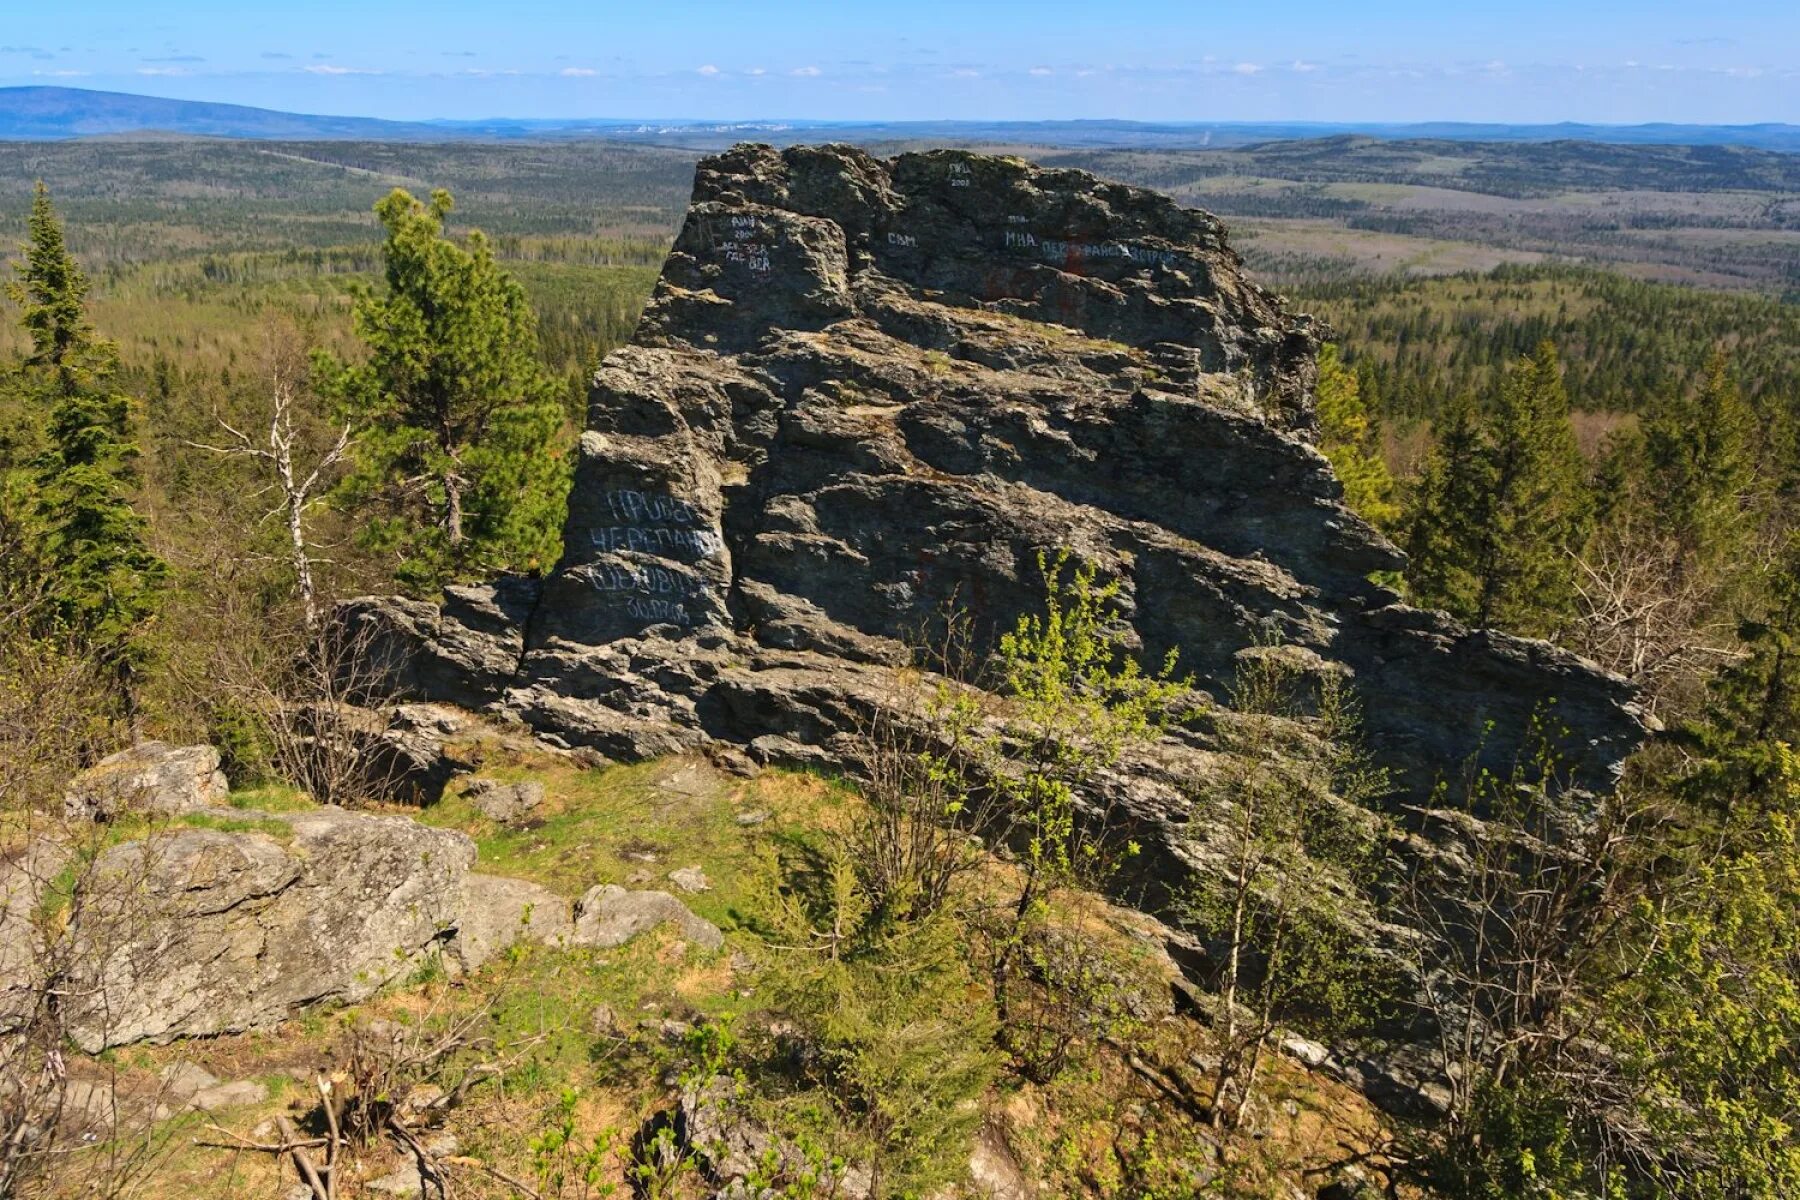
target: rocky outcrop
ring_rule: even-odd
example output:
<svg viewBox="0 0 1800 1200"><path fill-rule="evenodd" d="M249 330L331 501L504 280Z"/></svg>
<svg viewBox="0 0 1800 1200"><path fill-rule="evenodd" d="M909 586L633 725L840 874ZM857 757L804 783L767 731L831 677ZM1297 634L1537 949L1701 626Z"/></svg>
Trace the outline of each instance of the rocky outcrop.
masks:
<svg viewBox="0 0 1800 1200"><path fill-rule="evenodd" d="M160 741L147 741L111 755L71 780L64 797L65 814L76 819L109 820L127 812L143 815L170 816L224 804L230 791L218 750L210 745L176 747Z"/></svg>
<svg viewBox="0 0 1800 1200"><path fill-rule="evenodd" d="M1341 488L1311 441L1317 328L1245 278L1217 220L1150 192L1010 159L943 151L878 160L850 147L742 147L700 163L692 206L633 344L609 356L596 377L559 568L548 579L452 589L442 606L372 598L350 603L341 616L367 633L412 692L513 714L553 739L632 759L723 741L760 748L765 758L814 755L912 632L952 602L968 607L985 639L1042 598L1038 555L1066 547L1116 580L1137 646L1154 659L1175 647L1205 687L1222 689L1243 653L1276 638L1356 682L1374 748L1418 790L1472 753L1510 762L1539 707L1554 699L1573 770L1600 786L1644 732L1628 686L1553 646L1478 630L1402 605L1370 576L1402 566L1400 553L1343 505Z"/></svg>
<svg viewBox="0 0 1800 1200"><path fill-rule="evenodd" d="M1201 688L1222 696L1245 657L1280 649L1308 672L1347 678L1361 702L1369 747L1394 776L1403 809L1472 757L1502 771L1528 747L1536 716L1551 712L1567 774L1579 788L1605 787L1646 729L1629 685L1553 645L1480 630L1407 606L1376 580L1404 564L1399 551L1351 511L1313 436L1318 328L1246 278L1218 220L1147 191L1014 160L944 150L880 160L850 147L740 147L699 164L692 205L633 343L608 357L595 377L558 568L547 579L452 589L442 606L367 597L341 610L415 695L456 700L522 722L552 742L630 760L701 748L808 766L854 763L857 715L892 699L907 638L956 604L971 614L978 651L1043 600L1042 556L1065 548L1115 582L1132 647L1154 662L1173 649ZM1152 909L1205 863L1196 848L1191 779L1210 770L1222 745L1198 728L1124 764L1086 802L1110 808L1144 849L1121 884Z"/></svg>

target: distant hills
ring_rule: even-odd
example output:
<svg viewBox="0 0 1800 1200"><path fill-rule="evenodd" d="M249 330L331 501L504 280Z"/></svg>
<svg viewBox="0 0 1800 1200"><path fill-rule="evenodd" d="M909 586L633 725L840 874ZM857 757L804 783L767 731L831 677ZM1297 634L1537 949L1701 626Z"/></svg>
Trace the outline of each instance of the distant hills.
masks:
<svg viewBox="0 0 1800 1200"><path fill-rule="evenodd" d="M743 122L507 119L409 122L289 113L252 107L61 87L0 87L0 140L35 141L153 134L263 140L342 140L412 142L601 139L711 149L741 140L970 143L1062 146L1071 148L1216 149L1352 134L1388 140L1413 139L1522 143L1571 140L1632 145L1720 145L1800 153L1800 125L1773 123L1725 126L1669 124L1619 125L1576 124L1525 125L1436 122L1407 124L1276 122L1158 123L1102 120L1021 122L951 121L911 122L751 121Z"/></svg>

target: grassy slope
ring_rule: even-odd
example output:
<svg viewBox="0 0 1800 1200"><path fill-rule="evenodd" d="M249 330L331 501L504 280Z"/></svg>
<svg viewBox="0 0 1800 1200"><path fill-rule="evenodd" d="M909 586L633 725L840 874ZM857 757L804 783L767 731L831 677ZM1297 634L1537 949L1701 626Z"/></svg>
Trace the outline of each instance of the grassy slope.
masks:
<svg viewBox="0 0 1800 1200"><path fill-rule="evenodd" d="M714 888L688 902L728 931L726 951L707 957L652 935L612 952L525 948L460 981L426 972L361 1006L313 1012L273 1030L163 1048L127 1048L77 1068L81 1075L116 1069L127 1086L147 1087L171 1062L192 1062L225 1079L260 1079L272 1090L267 1102L216 1114L177 1116L157 1128L164 1155L146 1189L148 1200L196 1200L276 1193L294 1182L292 1172L264 1154L202 1146L228 1130L243 1136L281 1112L302 1124L313 1104L308 1079L332 1060L351 1026L377 1020L434 1029L486 1010L508 1071L502 1084L485 1084L448 1125L466 1154L532 1179L531 1137L544 1128L563 1089L578 1088L578 1125L588 1137L604 1128L625 1136L672 1102L672 1080L688 1056L662 1023L728 1020L747 1028L767 1019L752 962L768 964L771 949L755 932L760 860L781 840L841 831L861 804L854 790L815 775L770 770L749 781L722 776L696 760L675 759L592 772L530 752L496 750L482 764L484 777L543 781L548 799L524 826L502 829L455 794L420 816L430 824L465 830L478 842L481 870L537 880L570 897L599 881L654 888L676 866L702 866ZM1123 1199L1141 1194L1127 1178L1134 1170L1173 1179L1190 1173L1206 1134L1115 1051L1101 1047L1046 1089L1005 1080L984 1100L990 1127L1048 1194ZM1234 1178L1251 1193L1306 1179L1305 1170L1380 1138L1386 1125L1359 1096L1284 1061L1273 1062L1259 1135L1242 1146ZM1173 1071L1203 1042L1204 1029L1188 1018L1164 1017L1133 1032L1132 1052ZM282 788L234 796L247 811L306 803ZM401 1164L378 1146L350 1169L372 1179ZM473 1174L459 1181L459 1195L497 1200L510 1190ZM1121 932L1117 950L1128 959L1142 957L1145 947ZM605 1173L621 1181L622 1160L614 1153ZM746 813L768 814L752 824L738 821Z"/></svg>

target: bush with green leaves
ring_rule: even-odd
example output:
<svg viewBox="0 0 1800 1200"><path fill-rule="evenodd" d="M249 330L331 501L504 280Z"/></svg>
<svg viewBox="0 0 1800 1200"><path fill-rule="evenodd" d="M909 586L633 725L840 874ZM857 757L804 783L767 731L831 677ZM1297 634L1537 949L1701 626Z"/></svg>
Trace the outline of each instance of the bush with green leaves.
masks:
<svg viewBox="0 0 1800 1200"><path fill-rule="evenodd" d="M1120 611L1121 582L1116 579L1102 581L1094 564L1074 563L1065 551L1037 560L1046 585L1044 611L1022 615L1000 642L995 671L1005 699L998 761L989 772L1011 830L1006 840L1017 849L1017 887L988 924L994 990L1004 1036L1016 1054L1024 1043L1013 1038L1016 977L1048 921L1056 894L1069 888L1100 891L1121 857L1136 854L1137 846L1113 837L1109 812L1081 811L1083 800L1092 801L1097 780L1133 747L1150 743L1167 725L1174 709L1193 695L1187 681L1177 677L1174 651L1150 674L1129 651L1130 630ZM1022 1057L1017 1064L1036 1078L1067 1058L1059 1052L1050 1063Z"/></svg>
<svg viewBox="0 0 1800 1200"><path fill-rule="evenodd" d="M1210 983L1220 999L1215 1025L1211 1115L1215 1127L1236 1129L1256 1095L1269 1041L1285 1021L1300 1023L1314 1036L1350 1030L1367 1021L1377 1006L1381 969L1364 933L1376 914L1370 885L1379 877L1386 822L1363 807L1389 789L1385 773L1371 765L1360 743L1358 710L1345 682L1334 672L1309 681L1295 649L1271 642L1247 650L1231 690L1230 706L1216 721L1224 757L1218 769L1188 782L1196 809L1190 853L1211 869L1197 871L1179 906L1185 922L1213 947Z"/></svg>

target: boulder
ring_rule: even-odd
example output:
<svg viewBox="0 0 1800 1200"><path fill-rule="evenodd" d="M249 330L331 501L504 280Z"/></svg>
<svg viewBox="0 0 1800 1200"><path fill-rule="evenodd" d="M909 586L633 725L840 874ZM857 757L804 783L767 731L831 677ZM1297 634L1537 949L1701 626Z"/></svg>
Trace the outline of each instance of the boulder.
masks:
<svg viewBox="0 0 1800 1200"><path fill-rule="evenodd" d="M149 815L171 816L225 804L230 786L221 768L219 751L211 745L175 746L159 741L147 741L102 759L100 763L76 776L65 791L64 804L66 815L76 819L108 820L127 812Z"/></svg>
<svg viewBox="0 0 1800 1200"><path fill-rule="evenodd" d="M716 951L723 946L723 935L717 927L694 914L676 897L664 891L634 891L610 884L591 888L576 905L573 931L569 939L571 945L601 948L618 947L648 931L665 925L672 926L680 937L708 951Z"/></svg>
<svg viewBox="0 0 1800 1200"><path fill-rule="evenodd" d="M523 880L472 873L464 878L463 897L453 936L447 942L446 957L462 970L474 970L517 942L526 941L554 945L567 941L573 931L573 912L569 901L538 884Z"/></svg>
<svg viewBox="0 0 1800 1200"><path fill-rule="evenodd" d="M490 819L503 824L514 822L540 805L546 794L544 785L536 780L508 784L488 779L475 779L465 785L463 793L482 814Z"/></svg>
<svg viewBox="0 0 1800 1200"><path fill-rule="evenodd" d="M429 828L405 818L326 808L293 813L249 814L235 810L209 812L214 828L182 828L110 848L98 860L85 920L76 933L84 979L72 1022L76 1044L90 1052L130 1043L234 1032L276 1024L305 1006L328 1000L356 1001L408 972L454 928L475 849L465 834Z"/></svg>

